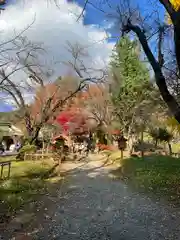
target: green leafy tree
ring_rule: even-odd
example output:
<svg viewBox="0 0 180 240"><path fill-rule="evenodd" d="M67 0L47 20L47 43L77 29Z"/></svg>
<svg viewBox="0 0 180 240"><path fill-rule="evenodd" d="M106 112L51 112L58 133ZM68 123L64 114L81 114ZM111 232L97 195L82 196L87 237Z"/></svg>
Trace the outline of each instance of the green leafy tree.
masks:
<svg viewBox="0 0 180 240"><path fill-rule="evenodd" d="M116 47L112 56L111 67L113 75L113 81L111 87L111 94L114 106L115 106L115 113L121 126L124 132L128 134L128 138L136 129L144 130L144 127L150 116L152 111L157 104L159 100L159 95L157 91L154 87L150 82L149 72L145 64L140 59L141 52L137 41L132 41L126 36L120 40Z"/></svg>
<svg viewBox="0 0 180 240"><path fill-rule="evenodd" d="M102 12L106 12L106 16L112 16L113 11L115 11L117 15L114 15L117 25L119 33L123 36L126 34L135 34L139 41L146 57L153 70L156 85L164 101L175 119L180 123L180 106L178 96L172 90L172 86L169 87L169 83L167 82L167 69L170 76L168 76L170 84L171 86L175 79L176 91L177 91L179 87L180 58L180 4L179 0L168 0L150 1L146 1L147 4L142 4L143 1L119 0L117 4L111 1L101 1L101 3L95 4L94 7ZM165 23L168 19L161 17L164 10L169 16L171 25L170 29ZM87 0L84 6L81 16L85 10L86 6L89 1ZM154 40L157 40L157 47L155 51L155 47ZM105 10L109 7L109 11Z"/></svg>
<svg viewBox="0 0 180 240"><path fill-rule="evenodd" d="M172 140L173 136L171 133L169 133L167 129L163 128L154 128L153 130L152 128L150 132L149 132L151 136L155 142L155 147L157 147L158 142L166 142L168 144L169 152L170 156L172 153L172 149L170 141Z"/></svg>
<svg viewBox="0 0 180 240"><path fill-rule="evenodd" d="M113 69L113 73L121 77L121 84L124 88L128 86L128 92L130 89L134 91L134 87L137 87L142 86L142 82L147 84L149 81L149 73L144 63L143 65L141 60L140 62L140 54L141 52L138 44L136 40L132 41L126 36L122 38L121 39L118 44L117 44L113 54L111 64Z"/></svg>

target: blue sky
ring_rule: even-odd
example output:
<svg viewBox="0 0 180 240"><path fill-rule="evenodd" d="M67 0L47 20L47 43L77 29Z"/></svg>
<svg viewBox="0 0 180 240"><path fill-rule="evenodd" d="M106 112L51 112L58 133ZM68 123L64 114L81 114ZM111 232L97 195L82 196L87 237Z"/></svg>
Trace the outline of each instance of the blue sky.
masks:
<svg viewBox="0 0 180 240"><path fill-rule="evenodd" d="M102 12L93 7L91 4L87 4L86 7L86 12L84 20L84 24L86 25L93 24L98 25L105 28L106 25L113 23L115 19L108 17ZM146 16L149 12L153 11L153 9L157 10L158 7L158 14L160 14L160 18L164 20L164 10L161 4L159 4L157 0L154 0L155 4L151 1L147 0L133 0L131 1L135 7L138 3L142 16ZM113 10L111 10L107 4L103 4L103 10L106 12L113 12L114 14L114 10L119 3L121 1L117 0L109 0L109 4L110 3ZM107 30L114 36L118 36L119 33L117 28L111 28ZM84 5L85 0L66 0L69 2L74 2L78 3L82 8ZM99 0L90 0L90 2L94 4L92 5L99 6L98 3L103 1ZM113 39L109 39L109 41L116 41L116 39L112 38Z"/></svg>
<svg viewBox="0 0 180 240"><path fill-rule="evenodd" d="M119 31L118 26L114 27L113 24L115 21L115 19L106 17L105 14L97 10L91 5L87 4L85 17L82 23L78 26L70 16L70 19L67 12L64 16L64 20L60 19L55 19L57 23L53 22L52 13L49 13L49 17L47 11L40 6L34 6L35 12L37 9L37 16L41 16L37 20L38 24L34 30L34 32L29 35L32 40L37 39L45 39L48 44L54 45L55 50L54 53L56 54L58 46L56 42L51 42L59 36L61 38L66 36L70 39L76 38L84 43L85 40L87 44L87 36L89 39L89 36L96 40L103 39L104 34L103 31L105 30L113 36L119 36ZM24 14L21 10L17 8L17 14L14 10L10 15L5 17L5 21L10 21L10 24L14 24L16 21L16 27L23 25L24 19L27 20L30 15L27 8ZM100 46L95 46L95 48L90 50L93 56L94 57L98 58L97 53L99 54L102 59L104 59L108 57L109 52L108 48L112 48L112 46L105 43L105 45ZM136 1L140 3L141 9L141 13L144 12L144 15L154 7L151 4L147 5L148 0L131 0L134 2ZM0 111L9 111L13 108L2 102L0 102ZM21 0L7 0L6 9L4 12L8 13L8 5L17 5L15 4ZM84 0L66 0L66 4L68 1L71 5L72 2L76 3L83 8ZM56 13L55 18L62 17L62 16L66 10L62 5L62 13ZM56 24L52 33L52 39L47 32L52 30L51 25ZM90 0L93 4L98 6L98 3L103 0ZM70 22L71 26L66 24L58 25L58 21L65 21L64 24ZM66 54L63 49L59 49L59 54L64 56ZM111 0L110 2L116 5L119 3L119 0ZM109 43L117 41L118 40L113 38L108 40ZM163 8L161 7L160 13L162 18L164 15ZM109 8L107 5L103 7L105 11L109 12ZM0 15L0 20L3 19L3 15L4 14ZM62 39L57 39L60 40L60 44L63 45ZM151 0L153 1L157 3L157 0ZM59 0L60 3L64 0ZM91 29L93 25L95 28ZM81 26L85 24L85 27ZM6 26L4 30L7 30ZM54 9L51 10L55 11Z"/></svg>
<svg viewBox="0 0 180 240"><path fill-rule="evenodd" d="M73 46L77 46L74 44L79 44L86 48L84 57L80 57L87 69L94 69L95 71L87 73L84 73L84 77L89 76L94 74L102 76L102 70L101 72L97 69L103 69L107 66L110 57L112 53L112 49L114 45L106 41L106 34L104 30L92 24L85 25L81 18L79 22L77 22L77 16L81 13L81 8L76 4L69 3L65 0L59 0L59 8L54 4L51 3L47 4L49 0L33 0L29 1L23 0L13 0L9 1L7 0L7 6L0 16L0 25L1 37L0 41L3 42L11 39L18 33L30 26L27 31L25 31L23 35L27 37L32 42L42 43L44 48L47 50L41 58L41 63L45 64L53 70L53 80L60 76L69 74L73 74L73 70L72 65L68 63L73 61L73 57L70 51L68 51L68 42ZM19 71L10 78L18 84L27 80L27 75L22 75ZM32 101L34 95L26 93L25 93L27 101ZM1 102L0 105L0 111L4 111L6 105ZM12 99L7 98L5 99L9 104L14 103ZM10 52L10 54L16 54L11 52ZM32 27L30 24L33 22ZM35 90L32 85L33 91ZM0 60L4 61L4 59L0 59Z"/></svg>
<svg viewBox="0 0 180 240"><path fill-rule="evenodd" d="M108 29L106 29L107 26L114 22L115 19L108 17L102 12L93 7L93 5L95 6L99 6L99 3L104 1L100 0L90 0L90 2L94 5L88 4L87 3L86 9L86 13L84 19L84 25L90 25L94 24L95 25L99 25L100 28L103 28L107 30L114 36L118 36L118 30L116 27L115 29L112 27ZM164 18L164 10L159 1L155 0L154 1L144 0L131 0L131 1L135 7L138 3L142 15L146 15L149 12L154 9L157 10L158 7L158 13L160 14L160 18ZM83 8L85 0L66 0L67 2L72 3L76 3ZM118 0L109 0L110 5L111 4L113 11L120 1ZM103 4L103 10L106 12L112 12L107 4ZM5 6L10 4L14 4L19 0L6 0L6 4ZM116 41L116 39L112 38L113 39L109 39L109 41Z"/></svg>
<svg viewBox="0 0 180 240"><path fill-rule="evenodd" d="M94 24L98 24L103 27L105 19L107 22L107 18L104 13L101 12L94 8L91 4L87 4L86 9L86 14L84 19L84 23L85 25ZM153 4L153 1L146 0L132 0L133 4L138 4L141 8L141 13L147 13L147 11L151 11L155 7L157 11L157 7L161 6L158 2L157 0L154 0L155 3L156 1L156 5ZM72 2L76 3L83 8L85 0L66 0L67 2L72 3ZM6 4L3 6L7 6L10 4L14 4L19 0L6 0ZM119 0L109 0L111 6L117 6L119 2ZM99 2L103 2L100 0L91 0L90 2L95 6L99 6ZM106 3L105 5L104 3L103 8L106 12L109 12L110 10L109 6ZM164 15L164 11L162 7L160 7L160 12L162 18ZM111 19L108 20L111 21Z"/></svg>

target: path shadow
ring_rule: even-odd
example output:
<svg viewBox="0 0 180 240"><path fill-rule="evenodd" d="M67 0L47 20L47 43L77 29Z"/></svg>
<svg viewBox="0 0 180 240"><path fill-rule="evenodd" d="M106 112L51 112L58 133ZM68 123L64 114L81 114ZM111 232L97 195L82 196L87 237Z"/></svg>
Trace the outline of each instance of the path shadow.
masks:
<svg viewBox="0 0 180 240"><path fill-rule="evenodd" d="M119 239L124 240L131 239L143 240L152 239L151 237L152 231L155 235L154 239L178 239L175 235L180 233L179 224L178 226L176 220L171 218L171 211L154 202L146 196L142 196L128 188L127 185L120 181L114 181L109 178L109 170L107 167L107 161L97 166L92 166L86 162L83 163L74 168L63 172L66 176L65 181L61 189L59 185L61 183L52 184L56 189L54 196L50 201L47 201L44 207L48 210L43 210L38 218L39 224L26 227L20 231L30 235L32 239L55 240L67 240L71 239L75 240L84 239L110 239L115 240ZM172 226L172 229L168 229L168 236L159 237L161 221L166 215L164 226ZM157 220L159 224L153 225ZM167 238L171 235L174 238Z"/></svg>
<svg viewBox="0 0 180 240"><path fill-rule="evenodd" d="M72 169L63 171L61 172L62 176L65 175L63 176L69 175L73 176L73 175L78 173L79 172L84 172L82 173L87 174L96 170L101 169L106 166L111 165L110 163L109 165L109 160L104 161L100 166L90 168L86 170L83 169L83 167L87 166L87 164L91 161L86 160L86 161L76 167Z"/></svg>
<svg viewBox="0 0 180 240"><path fill-rule="evenodd" d="M110 239L115 240L119 239L126 240L128 239L141 240L151 239L152 230L156 237L153 239L166 239L159 237L161 219L165 216L168 216L166 220L166 226L171 223L172 219L170 216L171 211L163 208L162 206L145 196L140 195L127 187L127 185L120 181L114 181L109 178L109 171L106 167L107 162L104 162L98 166L93 167L85 163L78 167L66 172L68 176L68 180L65 184L59 198L53 217L53 224L50 222L44 223L43 228L33 236L39 237L37 239L49 240L47 239L61 239L65 240L70 239ZM176 221L174 221L173 229L168 229L169 233L173 236L173 240L176 235L175 229L180 230ZM153 222L158 220L159 224L155 226Z"/></svg>

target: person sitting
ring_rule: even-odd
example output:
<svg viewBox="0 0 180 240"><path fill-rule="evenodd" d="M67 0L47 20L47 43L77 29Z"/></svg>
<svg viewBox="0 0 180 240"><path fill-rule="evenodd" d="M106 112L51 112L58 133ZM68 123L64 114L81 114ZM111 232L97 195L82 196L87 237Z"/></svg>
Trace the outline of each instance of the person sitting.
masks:
<svg viewBox="0 0 180 240"><path fill-rule="evenodd" d="M3 145L4 144L0 143L0 154L3 154L5 150Z"/></svg>
<svg viewBox="0 0 180 240"><path fill-rule="evenodd" d="M17 142L15 146L15 150L18 152L19 151L21 147L21 143L19 142Z"/></svg>

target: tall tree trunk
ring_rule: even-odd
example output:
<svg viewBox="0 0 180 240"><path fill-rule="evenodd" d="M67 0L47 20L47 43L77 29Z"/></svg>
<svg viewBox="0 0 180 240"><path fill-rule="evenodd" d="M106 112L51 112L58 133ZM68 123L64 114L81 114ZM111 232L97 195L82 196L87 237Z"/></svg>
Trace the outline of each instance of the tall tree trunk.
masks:
<svg viewBox="0 0 180 240"><path fill-rule="evenodd" d="M134 142L135 144L134 135L132 133L132 129L134 117L134 115L131 121L131 123L128 128L127 135L127 144L130 157L131 156L133 152L134 148Z"/></svg>
<svg viewBox="0 0 180 240"><path fill-rule="evenodd" d="M33 132L33 127L32 127L30 114L27 112L25 112L24 121L25 119L25 124L29 139L30 137L31 139Z"/></svg>
<svg viewBox="0 0 180 240"><path fill-rule="evenodd" d="M34 129L32 137L30 141L31 145L33 143L35 143L38 138L39 133L42 127L42 125L40 124Z"/></svg>
<svg viewBox="0 0 180 240"><path fill-rule="evenodd" d="M155 148L157 148L158 144L158 140L156 138L155 143Z"/></svg>
<svg viewBox="0 0 180 240"><path fill-rule="evenodd" d="M175 9L172 2L176 3L180 3L179 2L174 0L175 1L165 0L159 0L159 1L164 7L170 16L174 27L174 41L176 57L178 68L180 73L180 7L177 9Z"/></svg>
<svg viewBox="0 0 180 240"><path fill-rule="evenodd" d="M110 144L110 146L113 142L113 137L111 133L109 133L107 134L108 144Z"/></svg>
<svg viewBox="0 0 180 240"><path fill-rule="evenodd" d="M172 147L170 143L171 142L168 142L169 154L172 155Z"/></svg>
<svg viewBox="0 0 180 240"><path fill-rule="evenodd" d="M129 135L128 145L128 149L130 157L133 153L134 149L134 144L136 141L135 137L134 136L133 134L131 137Z"/></svg>
<svg viewBox="0 0 180 240"><path fill-rule="evenodd" d="M142 127L141 132L140 140L141 144L141 156L143 159L144 155L144 145L143 147L144 143L144 127Z"/></svg>
<svg viewBox="0 0 180 240"><path fill-rule="evenodd" d="M127 24L124 28L124 31L130 31L132 30L137 36L148 59L154 71L156 82L162 97L165 102L177 121L180 123L180 107L175 99L170 93L167 87L165 78L162 72L161 67L157 60L155 58L152 52L149 47L145 34L138 25L133 25L129 20ZM176 26L175 29L175 35L176 53L178 54L180 50L180 41L178 38L180 34L179 32L177 32L180 27ZM179 62L180 60L180 56L178 56L177 60L177 62L179 58Z"/></svg>

